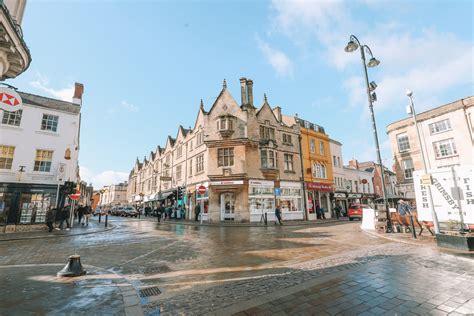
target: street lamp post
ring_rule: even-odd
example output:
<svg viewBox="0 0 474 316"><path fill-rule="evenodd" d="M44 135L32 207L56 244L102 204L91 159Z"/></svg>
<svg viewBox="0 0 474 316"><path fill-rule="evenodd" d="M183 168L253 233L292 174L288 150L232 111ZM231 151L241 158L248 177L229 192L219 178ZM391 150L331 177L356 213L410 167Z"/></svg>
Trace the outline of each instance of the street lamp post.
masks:
<svg viewBox="0 0 474 316"><path fill-rule="evenodd" d="M360 47L361 57L365 77L365 81L367 90L368 101L375 143L378 163L380 167L381 171L381 175L383 199L387 217L387 228L386 232L392 232L392 226L387 198L385 183L384 167L382 162L378 137L376 125L375 117L373 109L373 102L377 100L376 97L375 90L377 86L373 81L369 83L368 72L367 67L375 67L380 64L380 61L375 58L372 53L371 49L366 45L362 45L358 39L354 35L350 35L350 40L345 48L345 52L352 52L356 50ZM367 52L371 57L371 58L367 64L366 59L365 53Z"/></svg>
<svg viewBox="0 0 474 316"><path fill-rule="evenodd" d="M418 140L422 157L423 164L424 168L424 174L427 175L428 171L427 165L422 144L421 135L416 117L416 114L414 106L413 97L413 93L411 90L407 90L406 94L410 100L409 110L410 110L408 114L412 115L416 130ZM436 212L434 208L434 204L430 185L428 185L428 193L430 201L430 209L433 222L434 229L436 234L440 234L440 230Z"/></svg>

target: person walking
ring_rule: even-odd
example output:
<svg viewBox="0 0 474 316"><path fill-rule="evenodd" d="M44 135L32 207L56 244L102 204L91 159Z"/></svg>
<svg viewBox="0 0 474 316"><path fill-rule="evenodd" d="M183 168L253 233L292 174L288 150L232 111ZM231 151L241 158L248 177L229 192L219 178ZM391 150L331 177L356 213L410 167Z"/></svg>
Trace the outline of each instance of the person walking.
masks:
<svg viewBox="0 0 474 316"><path fill-rule="evenodd" d="M46 224L48 228L48 232L50 232L50 234L53 230L53 226L55 218L55 215L56 209L49 208L46 213Z"/></svg>
<svg viewBox="0 0 474 316"><path fill-rule="evenodd" d="M80 224L84 225L83 216L84 218L85 211L85 207L81 205L78 208L77 212L78 214L78 224ZM81 222L82 220L82 224Z"/></svg>
<svg viewBox="0 0 474 316"><path fill-rule="evenodd" d="M316 211L317 219L321 219L321 209L319 205L320 204L316 204Z"/></svg>
<svg viewBox="0 0 474 316"><path fill-rule="evenodd" d="M69 221L71 213L70 212L70 207L69 205L65 205L61 211L61 218L60 229L63 230L64 228L64 222L66 222L66 230L70 230L70 223Z"/></svg>
<svg viewBox="0 0 474 316"><path fill-rule="evenodd" d="M88 226L90 217L91 215L91 210L90 206L85 206L84 209L83 215L84 217L83 224L85 223L86 226Z"/></svg>
<svg viewBox="0 0 474 316"><path fill-rule="evenodd" d="M201 213L200 205L201 204L197 203L194 210L195 212L195 221L197 222L199 219L200 211Z"/></svg>
<svg viewBox="0 0 474 316"><path fill-rule="evenodd" d="M277 220L280 225L283 225L281 214L281 211L280 206L281 205L277 204L275 210L275 215L276 219L275 221L275 225L277 224Z"/></svg>

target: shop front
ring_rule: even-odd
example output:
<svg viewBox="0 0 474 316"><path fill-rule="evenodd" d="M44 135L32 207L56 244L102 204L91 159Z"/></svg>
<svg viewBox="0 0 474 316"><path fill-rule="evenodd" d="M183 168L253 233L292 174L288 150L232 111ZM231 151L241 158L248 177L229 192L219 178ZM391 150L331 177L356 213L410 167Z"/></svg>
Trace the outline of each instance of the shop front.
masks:
<svg viewBox="0 0 474 316"><path fill-rule="evenodd" d="M362 194L360 193L349 193L348 195L348 199L349 207L353 204L361 204L362 202Z"/></svg>
<svg viewBox="0 0 474 316"><path fill-rule="evenodd" d="M275 206L274 181L260 180L249 180L248 193L248 197L250 212L250 222L263 222L266 212L268 220L274 219Z"/></svg>
<svg viewBox="0 0 474 316"><path fill-rule="evenodd" d="M305 182L306 187L307 191L307 197L308 201L307 205L308 209L308 220L316 220L317 218L316 210L318 206L323 209L326 218L331 218L331 209L330 194L333 190L333 185L325 183L317 182Z"/></svg>
<svg viewBox="0 0 474 316"><path fill-rule="evenodd" d="M46 212L50 207L54 207L56 199L57 185L46 185L1 183L0 188L0 232L26 231L31 230L38 229L38 226L45 229Z"/></svg>
<svg viewBox="0 0 474 316"><path fill-rule="evenodd" d="M202 182L204 183L199 183L195 185L195 205L200 205L200 209L203 222L204 221L209 221L209 182ZM199 189L200 187L204 187L206 189L205 193L201 194L199 193ZM193 217L194 219L195 217L195 212L194 208L190 210Z"/></svg>
<svg viewBox="0 0 474 316"><path fill-rule="evenodd" d="M277 197L282 213L282 220L302 220L304 219L302 199L302 184L299 182L289 182L281 181L279 190L274 190L280 194Z"/></svg>
<svg viewBox="0 0 474 316"><path fill-rule="evenodd" d="M210 186L211 195L210 206L210 221L216 222L217 221L235 221L239 222L248 221L248 210L246 210L244 200L243 193L244 181L242 180L221 180L219 181L211 181Z"/></svg>
<svg viewBox="0 0 474 316"><path fill-rule="evenodd" d="M347 193L345 192L336 192L333 194L332 205L334 209L336 206L340 206L341 208L341 214L346 214L348 208Z"/></svg>

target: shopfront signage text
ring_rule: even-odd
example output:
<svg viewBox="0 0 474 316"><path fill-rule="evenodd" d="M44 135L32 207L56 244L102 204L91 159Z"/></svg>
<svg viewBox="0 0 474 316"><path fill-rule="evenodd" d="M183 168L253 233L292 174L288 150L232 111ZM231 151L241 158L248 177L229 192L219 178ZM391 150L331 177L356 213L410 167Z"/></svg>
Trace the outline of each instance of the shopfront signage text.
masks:
<svg viewBox="0 0 474 316"><path fill-rule="evenodd" d="M333 187L332 184L328 184L316 182L307 182L306 185L307 189L321 191L325 191L327 192L332 191Z"/></svg>
<svg viewBox="0 0 474 316"><path fill-rule="evenodd" d="M224 185L241 185L243 184L243 180L238 180L236 181L213 181L212 180L211 185L215 186Z"/></svg>

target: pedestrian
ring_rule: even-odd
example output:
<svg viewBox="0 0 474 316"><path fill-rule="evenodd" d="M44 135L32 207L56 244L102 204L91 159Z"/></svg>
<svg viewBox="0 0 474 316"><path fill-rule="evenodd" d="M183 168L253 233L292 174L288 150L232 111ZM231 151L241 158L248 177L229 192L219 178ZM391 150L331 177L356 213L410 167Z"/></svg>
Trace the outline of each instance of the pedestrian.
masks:
<svg viewBox="0 0 474 316"><path fill-rule="evenodd" d="M335 215L337 219L339 219L341 208L340 210L340 205L336 205L334 209Z"/></svg>
<svg viewBox="0 0 474 316"><path fill-rule="evenodd" d="M322 219L326 219L325 214L325 209L324 208L320 208L321 217Z"/></svg>
<svg viewBox="0 0 474 316"><path fill-rule="evenodd" d="M49 208L46 213L46 224L48 228L48 232L50 232L50 234L53 230L53 226L55 218L55 215L56 209Z"/></svg>
<svg viewBox="0 0 474 316"><path fill-rule="evenodd" d="M82 222L85 222L86 226L88 226L90 217L91 215L91 210L90 206L86 206L85 205L83 214L84 218L84 221Z"/></svg>
<svg viewBox="0 0 474 316"><path fill-rule="evenodd" d="M84 223L82 220L85 212L85 209L81 204L78 208L77 213L78 211L78 224L80 224L84 225ZM81 222L82 221L82 224Z"/></svg>
<svg viewBox="0 0 474 316"><path fill-rule="evenodd" d="M194 211L195 211L195 221L197 222L199 220L199 216L201 211L200 204L196 204Z"/></svg>
<svg viewBox="0 0 474 316"><path fill-rule="evenodd" d="M321 209L319 205L320 204L316 204L316 211L317 219L321 219Z"/></svg>
<svg viewBox="0 0 474 316"><path fill-rule="evenodd" d="M280 225L283 225L281 214L281 211L280 206L281 205L277 204L275 210L275 216L276 218L275 223L276 226L277 222L278 221Z"/></svg>
<svg viewBox="0 0 474 316"><path fill-rule="evenodd" d="M398 210L397 208L398 213L402 216L405 216L411 214L411 209L409 205L403 200L399 200L398 203Z"/></svg>
<svg viewBox="0 0 474 316"><path fill-rule="evenodd" d="M61 211L61 218L60 229L63 230L64 228L64 222L66 222L66 230L70 230L70 223L69 221L71 213L70 212L70 207L69 205L65 205Z"/></svg>

